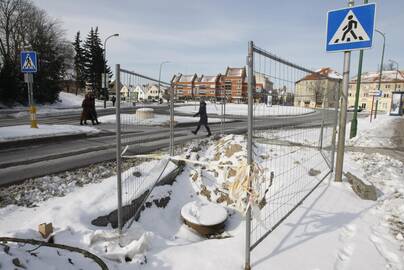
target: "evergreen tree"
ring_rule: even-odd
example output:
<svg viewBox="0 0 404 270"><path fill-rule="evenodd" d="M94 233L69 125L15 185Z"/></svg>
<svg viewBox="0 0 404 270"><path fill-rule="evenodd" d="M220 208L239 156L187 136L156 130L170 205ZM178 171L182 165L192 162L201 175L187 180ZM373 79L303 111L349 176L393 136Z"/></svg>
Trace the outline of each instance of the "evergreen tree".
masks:
<svg viewBox="0 0 404 270"><path fill-rule="evenodd" d="M84 63L85 71L85 76L87 84L91 87L98 99L102 93L102 74L104 71L104 65L106 65L106 62L104 58L104 50L100 38L99 39L98 26L95 29L91 28L84 45L85 54L85 65ZM107 67L106 72L110 74L110 69L111 68Z"/></svg>
<svg viewBox="0 0 404 270"><path fill-rule="evenodd" d="M77 96L78 89L83 89L85 86L86 79L85 74L85 59L84 50L81 45L82 40L80 38L80 31L78 31L76 35L75 41L73 43L74 48L75 52L74 62L74 66L76 85L76 94Z"/></svg>

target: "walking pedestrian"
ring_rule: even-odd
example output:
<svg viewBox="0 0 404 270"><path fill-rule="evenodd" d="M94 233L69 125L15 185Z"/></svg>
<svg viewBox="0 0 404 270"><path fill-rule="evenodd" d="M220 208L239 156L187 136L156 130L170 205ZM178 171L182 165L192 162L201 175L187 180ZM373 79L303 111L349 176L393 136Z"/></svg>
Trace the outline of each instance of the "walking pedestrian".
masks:
<svg viewBox="0 0 404 270"><path fill-rule="evenodd" d="M93 123L93 120L91 116L91 100L89 94L86 94L84 99L82 103L82 109L83 109L81 114L80 121L80 125L83 125L83 122L86 126L87 124L87 120L89 120L91 119Z"/></svg>
<svg viewBox="0 0 404 270"><path fill-rule="evenodd" d="M93 126L95 124L100 124L100 122L98 121L95 105L95 97L93 93L91 93L90 96L91 107L90 108L90 114Z"/></svg>
<svg viewBox="0 0 404 270"><path fill-rule="evenodd" d="M201 100L199 110L193 117L195 117L199 115L200 119L198 123L198 125L195 131L192 131L192 133L196 135L198 132L202 124L206 129L208 133L207 137L211 136L211 131L208 125L208 118L206 110L206 104L204 100Z"/></svg>
<svg viewBox="0 0 404 270"><path fill-rule="evenodd" d="M114 108L115 106L116 99L115 96L112 96L111 100L113 105Z"/></svg>

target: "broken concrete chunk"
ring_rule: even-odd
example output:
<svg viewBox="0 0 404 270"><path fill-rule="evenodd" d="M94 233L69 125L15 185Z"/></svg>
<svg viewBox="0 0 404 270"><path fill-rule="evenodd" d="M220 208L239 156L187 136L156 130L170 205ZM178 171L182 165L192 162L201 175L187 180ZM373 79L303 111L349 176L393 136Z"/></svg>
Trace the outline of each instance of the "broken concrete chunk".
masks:
<svg viewBox="0 0 404 270"><path fill-rule="evenodd" d="M376 201L377 199L377 194L376 189L374 185L370 183L366 183L362 180L351 173L349 171L346 175L348 179L348 181L351 185L354 192L361 198L365 200L371 200Z"/></svg>
<svg viewBox="0 0 404 270"><path fill-rule="evenodd" d="M320 174L321 172L321 171L311 168L308 173L310 176L316 176Z"/></svg>

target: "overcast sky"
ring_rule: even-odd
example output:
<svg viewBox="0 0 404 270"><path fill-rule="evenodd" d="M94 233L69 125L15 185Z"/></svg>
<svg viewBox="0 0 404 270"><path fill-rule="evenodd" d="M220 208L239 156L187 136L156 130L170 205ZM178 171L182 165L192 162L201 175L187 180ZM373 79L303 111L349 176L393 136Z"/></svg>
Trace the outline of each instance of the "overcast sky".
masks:
<svg viewBox="0 0 404 270"><path fill-rule="evenodd" d="M35 4L46 11L51 16L60 20L69 40L73 40L76 32L80 31L84 39L91 27L98 26L102 40L110 34L119 33L121 37L109 39L107 46L107 59L112 66L118 63L123 67L153 77L158 77L159 62L168 60L173 62L164 66L162 79L168 80L175 73L180 72L185 73L212 74L223 73L227 66L245 66L248 40L253 40L256 45L293 62L310 68L330 67L342 73L343 53L325 53L326 11L346 7L348 1L336 0L291 0L287 1L263 0L246 1L232 0L192 1L186 0L96 0L34 0ZM376 18L376 27L387 35L385 60L392 59L404 66L404 0L376 0L377 5ZM365 51L364 66L365 71L375 70L380 62L382 47L382 37L376 33L373 48ZM357 72L358 52L353 52L351 64L351 77ZM364 1L355 1L358 5Z"/></svg>

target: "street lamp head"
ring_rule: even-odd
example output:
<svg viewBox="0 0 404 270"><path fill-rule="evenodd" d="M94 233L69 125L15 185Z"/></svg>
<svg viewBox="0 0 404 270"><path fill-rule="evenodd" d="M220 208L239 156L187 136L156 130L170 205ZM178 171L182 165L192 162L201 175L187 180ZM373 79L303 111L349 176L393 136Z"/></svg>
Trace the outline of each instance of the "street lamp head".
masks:
<svg viewBox="0 0 404 270"><path fill-rule="evenodd" d="M119 33L117 33L112 36L114 36L119 37Z"/></svg>

